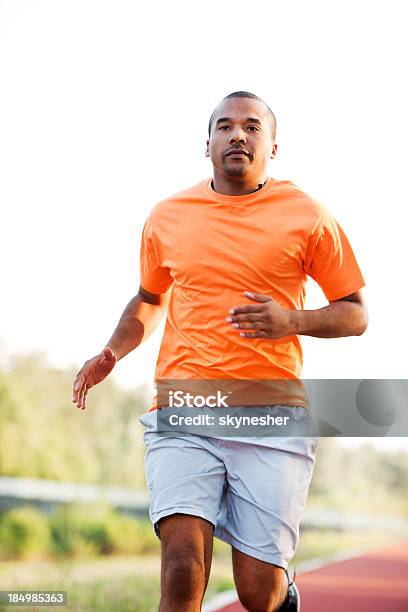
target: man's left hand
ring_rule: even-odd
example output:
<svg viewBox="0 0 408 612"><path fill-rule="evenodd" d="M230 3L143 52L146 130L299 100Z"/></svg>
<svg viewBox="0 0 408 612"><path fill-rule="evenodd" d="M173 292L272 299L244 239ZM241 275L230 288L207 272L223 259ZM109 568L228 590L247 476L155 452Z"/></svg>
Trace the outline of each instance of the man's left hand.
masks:
<svg viewBox="0 0 408 612"><path fill-rule="evenodd" d="M268 296L252 292L244 291L245 296L256 303L232 308L229 311L229 316L225 319L234 328L240 331L240 336L247 338L268 338L277 339L296 334L295 319L295 311L282 306L272 298Z"/></svg>

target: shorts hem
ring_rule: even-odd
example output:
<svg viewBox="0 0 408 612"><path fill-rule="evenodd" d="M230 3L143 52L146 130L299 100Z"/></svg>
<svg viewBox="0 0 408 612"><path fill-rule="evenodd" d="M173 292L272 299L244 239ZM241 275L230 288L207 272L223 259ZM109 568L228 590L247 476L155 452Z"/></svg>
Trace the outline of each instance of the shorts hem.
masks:
<svg viewBox="0 0 408 612"><path fill-rule="evenodd" d="M264 554L255 549L244 544L237 540L222 528L218 528L216 527L214 531L214 536L237 549L241 552L248 554L248 555L257 559L263 561L276 565L287 571L289 564L278 554Z"/></svg>
<svg viewBox="0 0 408 612"><path fill-rule="evenodd" d="M156 525L160 519L177 513L195 516L202 518L212 523L215 529L216 525L216 520L207 516L200 508L188 507L181 506L183 507L178 507L168 508L159 512L155 513L154 518L150 517L156 535L160 540L159 529Z"/></svg>

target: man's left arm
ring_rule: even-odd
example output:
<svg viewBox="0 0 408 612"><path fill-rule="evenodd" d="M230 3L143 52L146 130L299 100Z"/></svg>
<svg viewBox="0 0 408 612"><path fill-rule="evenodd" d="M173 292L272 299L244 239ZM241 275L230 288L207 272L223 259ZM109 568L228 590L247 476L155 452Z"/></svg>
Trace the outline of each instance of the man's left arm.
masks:
<svg viewBox="0 0 408 612"><path fill-rule="evenodd" d="M294 329L296 334L325 338L330 338L359 335L363 334L368 325L368 314L361 290L340 299L330 301L328 306L315 310L296 310L292 311L292 317Z"/></svg>
<svg viewBox="0 0 408 612"><path fill-rule="evenodd" d="M245 292L245 296L256 303L232 308L226 320L234 328L245 338L269 338L276 339L296 335L305 335L324 338L331 338L360 335L366 330L368 323L368 314L361 290L336 300L330 301L328 306L314 310L298 310L285 308L272 298L268 296L251 292Z"/></svg>

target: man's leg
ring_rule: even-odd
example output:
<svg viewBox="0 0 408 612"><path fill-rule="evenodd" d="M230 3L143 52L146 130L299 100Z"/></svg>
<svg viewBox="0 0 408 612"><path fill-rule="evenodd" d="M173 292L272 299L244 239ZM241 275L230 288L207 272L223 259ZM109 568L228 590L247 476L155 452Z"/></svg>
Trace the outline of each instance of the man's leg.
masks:
<svg viewBox="0 0 408 612"><path fill-rule="evenodd" d="M161 586L161 598L159 612L199 612L208 582L211 567L213 543L213 525L209 521L192 515L177 513L163 518L159 520L160 537L162 545Z"/></svg>
<svg viewBox="0 0 408 612"><path fill-rule="evenodd" d="M232 557L234 578L240 602L250 612L277 612L285 600L288 592L288 582L287 577L283 568L273 564L263 561L257 559L239 551L232 546Z"/></svg>

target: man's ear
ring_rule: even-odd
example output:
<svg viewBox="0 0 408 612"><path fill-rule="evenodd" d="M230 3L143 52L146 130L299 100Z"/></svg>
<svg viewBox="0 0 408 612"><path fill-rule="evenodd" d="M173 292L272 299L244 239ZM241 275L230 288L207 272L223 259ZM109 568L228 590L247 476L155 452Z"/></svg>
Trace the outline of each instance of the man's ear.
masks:
<svg viewBox="0 0 408 612"><path fill-rule="evenodd" d="M210 156L209 151L209 143L210 143L209 139L207 139L206 146L205 156L208 157Z"/></svg>
<svg viewBox="0 0 408 612"><path fill-rule="evenodd" d="M271 157L269 158L274 159L276 157L278 148L278 145L274 143L272 148Z"/></svg>

